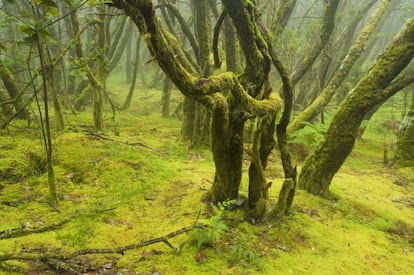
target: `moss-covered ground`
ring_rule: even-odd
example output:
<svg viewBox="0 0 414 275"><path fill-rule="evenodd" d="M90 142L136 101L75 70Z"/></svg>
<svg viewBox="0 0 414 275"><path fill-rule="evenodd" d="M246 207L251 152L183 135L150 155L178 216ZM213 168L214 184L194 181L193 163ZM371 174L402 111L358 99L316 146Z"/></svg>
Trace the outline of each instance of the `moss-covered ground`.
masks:
<svg viewBox="0 0 414 275"><path fill-rule="evenodd" d="M92 113L87 111L75 116L67 114L65 131L54 134L54 161L59 203L53 207L48 204L47 187L40 133L35 124L30 128L18 121L0 133L0 260L10 254L38 253L39 261L8 260L0 262L0 274L60 274L64 272L42 264L40 258L47 252L64 255L79 249L118 247L156 238L190 225L198 219L207 219L214 243L204 242L200 249L196 242L205 240L201 230L168 239L174 250L164 242L126 251L122 254L93 254L77 258L73 261L84 268L84 274L414 274L414 168L397 169L383 166L383 142L374 126L368 129L364 139L358 142L353 153L335 177L331 187L334 199L326 200L298 191L290 214L285 218L261 224L251 224L244 220L242 211L237 209L214 212L201 201L211 185L215 170L208 149L192 150L180 138L180 120L173 118L161 118L159 105L160 91L139 91L130 110L117 112L116 119L112 121L110 111L106 115L106 130L101 133L92 132ZM271 198L275 203L282 179L282 169L275 151L269 166L268 177L272 181ZM5 237L9 229L29 231L61 222L67 221L44 232L9 238ZM246 175L242 187L241 194L247 195ZM171 106L176 106L179 98L176 93Z"/></svg>

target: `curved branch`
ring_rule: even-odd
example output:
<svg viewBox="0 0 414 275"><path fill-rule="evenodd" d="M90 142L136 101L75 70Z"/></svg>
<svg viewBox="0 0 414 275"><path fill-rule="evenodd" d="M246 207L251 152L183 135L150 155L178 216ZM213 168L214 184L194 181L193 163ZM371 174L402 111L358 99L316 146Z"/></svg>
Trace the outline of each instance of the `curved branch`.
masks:
<svg viewBox="0 0 414 275"><path fill-rule="evenodd" d="M272 28L271 26L272 31L276 37L277 38L283 31L288 22L289 19L293 11L297 1L295 0L281 0L280 3L272 22Z"/></svg>
<svg viewBox="0 0 414 275"><path fill-rule="evenodd" d="M173 14L177 19L180 24L182 30L188 39L196 57L197 62L200 62L200 52L198 44L191 31L187 23L179 11L174 5L167 1L165 1L164 4Z"/></svg>
<svg viewBox="0 0 414 275"><path fill-rule="evenodd" d="M213 48L214 62L215 68L219 69L222 63L219 56L218 51L218 42L220 30L225 18L226 18L227 14L226 10L223 10L220 15L218 19L214 28L213 41Z"/></svg>
<svg viewBox="0 0 414 275"><path fill-rule="evenodd" d="M211 77L211 79L217 78L220 82L221 85L215 87L215 89L219 88L222 92L226 91L230 91L233 97L239 104L243 109L252 114L256 116L261 116L272 115L281 109L281 100L275 93L273 97L268 99L258 100L253 97L246 91L237 77L233 72L227 72L219 75L215 77Z"/></svg>
<svg viewBox="0 0 414 275"><path fill-rule="evenodd" d="M333 31L335 24L335 17L338 6L340 0L330 0L326 5L323 18L323 24L321 28L320 36L317 42L311 50L309 55L303 59L303 61L299 63L296 70L292 73L291 78L294 85L300 80L311 67L329 40Z"/></svg>
<svg viewBox="0 0 414 275"><path fill-rule="evenodd" d="M259 95L261 90L270 70L271 64L271 58L268 53L268 46L262 35L256 20L261 17L260 16L253 1L241 0L222 0L223 4L228 14L231 18L236 29L240 43L240 45L246 58L246 62L243 75L242 73L240 80L245 87L249 87L249 93L255 97Z"/></svg>
<svg viewBox="0 0 414 275"><path fill-rule="evenodd" d="M292 133L300 129L303 121L309 121L318 114L334 95L337 89L342 83L348 75L355 63L364 51L370 37L373 33L381 19L390 5L391 0L382 0L374 12L369 19L367 23L361 31L345 57L342 61L339 69L335 73L329 82L317 98L313 101L311 105L309 106L296 117L288 127L288 133Z"/></svg>

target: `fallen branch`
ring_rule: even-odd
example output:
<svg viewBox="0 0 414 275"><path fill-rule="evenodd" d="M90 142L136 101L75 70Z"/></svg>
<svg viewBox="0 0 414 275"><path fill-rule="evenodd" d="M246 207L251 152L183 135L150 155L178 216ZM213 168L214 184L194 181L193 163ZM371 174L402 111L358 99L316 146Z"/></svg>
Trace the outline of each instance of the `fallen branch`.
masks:
<svg viewBox="0 0 414 275"><path fill-rule="evenodd" d="M50 225L38 227L33 227L27 224L24 224L19 227L0 231L0 239L14 238L36 233L40 233L56 229L62 226L71 220L74 217L70 217L66 219L59 222L54 223Z"/></svg>
<svg viewBox="0 0 414 275"><path fill-rule="evenodd" d="M157 154L161 154L165 153L157 148L147 145L141 142L136 142L132 143L116 140L108 137L91 131L85 130L86 135L92 136L96 137L100 139L114 142L132 146L139 146L147 149L159 153Z"/></svg>
<svg viewBox="0 0 414 275"><path fill-rule="evenodd" d="M153 244L162 242L166 244L171 248L175 250L179 248L173 246L168 240L174 237L188 232L200 226L197 222L198 218L191 226L184 227L161 237L146 240L142 240L141 242L113 248L92 248L79 250L69 254L65 254L52 252L38 252L43 250L39 250L35 249L30 251L37 251L35 252L22 252L15 254L6 254L0 255L0 263L3 262L12 260L23 261L36 262L40 261L61 271L63 270L76 273L82 271L82 267L72 261L73 259L83 255L100 254L122 254L126 251L136 249Z"/></svg>
<svg viewBox="0 0 414 275"><path fill-rule="evenodd" d="M41 233L48 231L57 229L61 227L70 221L78 216L78 212L75 213L61 221L53 223L49 225L34 227L27 223L22 224L21 226L0 231L0 240L3 239L20 237L25 236L30 234ZM113 207L99 210L95 210L90 213L83 213L83 215L95 214L113 210L117 207Z"/></svg>

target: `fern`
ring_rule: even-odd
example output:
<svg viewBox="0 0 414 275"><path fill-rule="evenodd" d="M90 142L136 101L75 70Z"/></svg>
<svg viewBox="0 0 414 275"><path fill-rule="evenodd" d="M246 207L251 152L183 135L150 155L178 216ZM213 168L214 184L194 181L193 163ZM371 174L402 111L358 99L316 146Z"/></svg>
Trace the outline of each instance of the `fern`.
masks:
<svg viewBox="0 0 414 275"><path fill-rule="evenodd" d="M199 222L200 227L199 227L192 231L190 238L195 241L197 246L199 249L204 246L211 246L220 239L223 234L227 228L226 224L223 222L222 217L225 207L222 205L216 206L212 205L214 214L210 217L205 219L200 219Z"/></svg>
<svg viewBox="0 0 414 275"><path fill-rule="evenodd" d="M292 135L288 142L291 143L297 143L305 145L309 147L313 147L317 145L317 144L322 138L326 132L327 130L327 125L319 123L313 124L309 122L302 122L301 124L305 125L305 127L299 130L292 134Z"/></svg>

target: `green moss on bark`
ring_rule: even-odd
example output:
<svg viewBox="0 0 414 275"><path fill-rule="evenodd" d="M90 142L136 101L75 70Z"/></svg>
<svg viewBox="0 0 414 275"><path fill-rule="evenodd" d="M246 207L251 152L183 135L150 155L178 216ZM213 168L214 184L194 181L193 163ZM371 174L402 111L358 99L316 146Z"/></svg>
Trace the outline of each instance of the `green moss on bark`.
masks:
<svg viewBox="0 0 414 275"><path fill-rule="evenodd" d="M414 92L413 92L409 111L407 113L404 118L400 129L397 138L397 147L395 159L396 161L396 165L400 167L414 167Z"/></svg>
<svg viewBox="0 0 414 275"><path fill-rule="evenodd" d="M314 194L325 196L329 193L329 186L334 175L339 169L352 150L356 139L359 127L365 115L373 108L377 105L382 103L395 93L388 89L385 89L391 82L410 62L414 55L414 18L408 21L403 30L390 44L381 56L379 56L375 64L367 74L357 85L345 99L339 107L322 142L318 146L314 154L313 154L306 159L299 178L299 186Z"/></svg>

